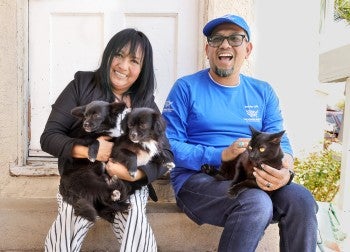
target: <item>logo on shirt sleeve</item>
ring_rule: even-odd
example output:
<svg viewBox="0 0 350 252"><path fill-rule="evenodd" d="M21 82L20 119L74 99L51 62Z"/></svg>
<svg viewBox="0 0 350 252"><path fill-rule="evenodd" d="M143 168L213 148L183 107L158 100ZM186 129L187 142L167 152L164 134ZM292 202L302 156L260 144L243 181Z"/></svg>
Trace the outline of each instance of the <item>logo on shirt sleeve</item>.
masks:
<svg viewBox="0 0 350 252"><path fill-rule="evenodd" d="M163 112L172 112L173 110L172 106L173 102L169 100L167 100L167 102L166 100L163 108Z"/></svg>

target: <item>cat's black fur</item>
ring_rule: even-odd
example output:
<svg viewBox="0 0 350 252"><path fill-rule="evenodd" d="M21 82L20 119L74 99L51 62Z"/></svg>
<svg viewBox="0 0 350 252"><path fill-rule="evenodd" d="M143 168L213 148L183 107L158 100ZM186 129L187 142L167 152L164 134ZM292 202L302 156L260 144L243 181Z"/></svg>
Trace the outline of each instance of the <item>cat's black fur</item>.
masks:
<svg viewBox="0 0 350 252"><path fill-rule="evenodd" d="M253 174L255 167L262 169L261 165L265 164L277 169L282 169L282 164L283 152L280 146L281 138L285 131L283 131L276 133L268 133L259 131L250 126L250 128L252 135L251 139L245 151L239 155L233 160L222 163L218 171L210 166L203 166L202 171L215 177L220 180L233 180L229 190L229 195L235 196L244 188L259 188L256 182L256 180Z"/></svg>

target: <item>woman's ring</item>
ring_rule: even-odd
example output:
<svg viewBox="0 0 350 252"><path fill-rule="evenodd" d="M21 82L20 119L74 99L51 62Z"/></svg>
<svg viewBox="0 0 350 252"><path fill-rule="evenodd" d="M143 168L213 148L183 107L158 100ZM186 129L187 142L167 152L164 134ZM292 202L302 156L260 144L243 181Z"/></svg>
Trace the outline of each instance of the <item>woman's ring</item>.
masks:
<svg viewBox="0 0 350 252"><path fill-rule="evenodd" d="M271 183L269 181L266 185L267 188L270 188L271 187Z"/></svg>
<svg viewBox="0 0 350 252"><path fill-rule="evenodd" d="M239 149L240 148L243 148L244 146L244 144L241 140L238 144Z"/></svg>

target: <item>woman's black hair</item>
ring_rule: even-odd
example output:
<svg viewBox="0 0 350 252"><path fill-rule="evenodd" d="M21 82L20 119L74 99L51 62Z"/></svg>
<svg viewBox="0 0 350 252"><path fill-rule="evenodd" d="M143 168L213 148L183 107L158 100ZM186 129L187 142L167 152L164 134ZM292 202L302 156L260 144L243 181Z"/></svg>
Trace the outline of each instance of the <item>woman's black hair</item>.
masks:
<svg viewBox="0 0 350 252"><path fill-rule="evenodd" d="M125 94L129 94L131 99L131 107L140 107L149 105L149 102L153 100L154 91L156 87L153 63L153 52L151 44L149 40L144 33L131 28L127 28L117 33L111 38L106 47L102 56L100 67L95 72L96 81L102 88L109 101L114 101L114 96L111 88L110 75L110 68L113 57L123 49L126 45L130 45L129 54L135 56L137 51L140 46L142 53L142 67L138 78Z"/></svg>

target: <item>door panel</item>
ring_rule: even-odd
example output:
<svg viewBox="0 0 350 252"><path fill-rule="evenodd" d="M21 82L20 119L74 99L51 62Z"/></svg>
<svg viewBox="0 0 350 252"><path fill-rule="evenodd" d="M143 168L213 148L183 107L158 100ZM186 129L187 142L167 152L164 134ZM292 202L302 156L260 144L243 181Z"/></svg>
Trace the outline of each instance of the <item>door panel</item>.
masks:
<svg viewBox="0 0 350 252"><path fill-rule="evenodd" d="M53 103L61 91L73 78L75 72L81 70L85 71L94 70L98 67L103 50L106 44L115 33L124 28L130 27L138 29L145 33L151 41L153 47L156 78L157 82L156 101L160 109L162 109L166 96L175 80L180 76L194 72L197 68L198 22L198 0L155 0L151 1L147 0L132 1L118 0L104 0L102 5L100 1L84 0L29 0L29 77L30 99L30 156L45 156L49 155L41 151L39 140Z"/></svg>

